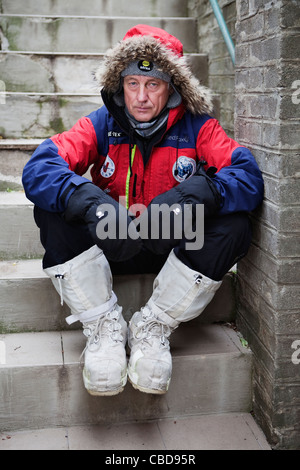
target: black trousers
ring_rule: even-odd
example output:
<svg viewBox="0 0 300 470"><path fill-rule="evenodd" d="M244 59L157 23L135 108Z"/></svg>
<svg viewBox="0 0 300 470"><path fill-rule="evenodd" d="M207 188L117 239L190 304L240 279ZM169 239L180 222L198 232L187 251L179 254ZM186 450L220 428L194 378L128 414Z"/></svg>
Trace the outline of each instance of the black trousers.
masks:
<svg viewBox="0 0 300 470"><path fill-rule="evenodd" d="M181 261L192 269L198 271L211 279L218 281L224 276L237 261L246 255L251 241L251 227L248 215L244 213L235 213L230 215L218 216L205 219L204 228L204 242L202 248L198 250L186 249L186 240L182 239L174 249L176 255ZM43 269L67 262L93 246L94 242L90 235L86 226L82 224L67 224L61 214L48 212L34 206L34 216L36 223L40 230L41 242L45 250L43 261ZM110 262L111 269L113 274L129 274L158 273L162 267L168 255L156 255L144 248L140 253L129 260L120 262Z"/></svg>

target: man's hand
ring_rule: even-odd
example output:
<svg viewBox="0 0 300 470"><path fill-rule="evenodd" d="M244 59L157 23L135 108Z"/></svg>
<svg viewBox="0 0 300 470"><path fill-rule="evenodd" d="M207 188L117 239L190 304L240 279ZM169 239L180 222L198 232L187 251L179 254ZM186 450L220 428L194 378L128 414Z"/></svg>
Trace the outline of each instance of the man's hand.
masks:
<svg viewBox="0 0 300 470"><path fill-rule="evenodd" d="M204 211L204 217L209 217L214 215L220 207L221 201L221 197L216 186L203 169L203 164L200 163L194 175L168 191L159 195L153 199L145 211L140 218L140 223L137 228L145 226L148 227L148 233L143 233L141 236L144 245L151 251L157 254L164 254L169 252L184 236L183 232L179 234L175 227L181 226L183 230L189 229L185 225L185 213L189 210L189 220L191 220L190 232L193 231L196 225L197 205L203 205ZM167 239L164 235L162 228L164 212L156 210L164 204L171 208L168 213L169 219L170 235ZM159 235L155 238L151 238L151 229L153 231L153 220L156 226L155 230ZM146 225L144 218L148 219Z"/></svg>
<svg viewBox="0 0 300 470"><path fill-rule="evenodd" d="M87 224L91 236L97 246L102 249L108 260L115 261L123 261L131 258L139 252L142 246L142 242L138 233L125 207L117 202L102 190L92 183L84 183L75 189L70 198L64 216L66 222L70 223L78 221L82 221Z"/></svg>

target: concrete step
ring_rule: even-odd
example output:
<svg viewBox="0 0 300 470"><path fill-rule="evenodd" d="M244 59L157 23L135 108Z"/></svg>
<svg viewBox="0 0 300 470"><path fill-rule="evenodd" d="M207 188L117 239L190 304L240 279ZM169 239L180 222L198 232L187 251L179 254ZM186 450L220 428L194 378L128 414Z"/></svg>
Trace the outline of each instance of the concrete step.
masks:
<svg viewBox="0 0 300 470"><path fill-rule="evenodd" d="M7 432L14 430L80 425L105 424L109 425L178 417L198 416L203 414L249 412L251 408L251 386L252 354L250 350L242 346L240 339L236 332L230 328L218 325L196 325L193 321L182 325L171 335L171 345L173 360L173 371L171 383L168 393L162 396L155 396L139 392L128 383L122 393L113 397L92 397L85 391L82 380L82 365L78 359L86 343L81 331L29 333L0 335L0 430Z"/></svg>
<svg viewBox="0 0 300 470"><path fill-rule="evenodd" d="M1 78L5 88L1 96L0 117L1 124L0 133L3 139L16 139L25 138L44 139L68 129L81 117L90 113L102 105L102 101L97 83L94 79L94 73L103 58L103 54L90 54L82 56L82 54L48 53L27 53L1 52L0 59L4 69ZM208 78L207 55L194 53L187 55L194 73L203 84L207 84ZM215 115L218 116L219 103L216 95L215 100Z"/></svg>
<svg viewBox="0 0 300 470"><path fill-rule="evenodd" d="M55 93L51 94L43 93L5 93L5 106L0 106L0 120L2 124L0 130L1 138L16 139L23 138L44 139L61 132L70 129L80 117L87 115L102 105L102 100L99 93L89 94L73 94Z"/></svg>
<svg viewBox="0 0 300 470"><path fill-rule="evenodd" d="M0 106L0 120L2 124L0 128L0 139L45 139L53 135L70 129L76 122L81 117L89 114L96 109L102 106L102 100L99 93L74 94L66 93L37 93L5 92L5 106ZM219 119L219 98L216 94L214 97L214 110L213 115Z"/></svg>
<svg viewBox="0 0 300 470"><path fill-rule="evenodd" d="M0 192L0 218L1 222L0 227L0 259L4 260L9 259L38 258L42 256L43 252L39 237L39 232L35 224L33 217L33 205L26 197L23 191L16 191L12 192Z"/></svg>
<svg viewBox="0 0 300 470"><path fill-rule="evenodd" d="M52 93L89 94L99 93L99 88L94 78L94 74L103 59L104 53L62 53L56 52L48 53L22 52L7 51L0 52L1 74L1 80L5 83L5 92L42 93ZM208 85L208 58L206 54L191 53L186 55L192 70L203 85Z"/></svg>
<svg viewBox="0 0 300 470"><path fill-rule="evenodd" d="M104 52L110 47L118 42L132 26L141 23L162 28L179 38L184 45L185 52L196 52L197 22L195 18L150 17L143 16L127 17L116 16L112 17L94 16L71 16L67 15L58 17L57 15L41 16L36 15L26 16L18 14L12 15L6 15L0 14L0 27L2 31L2 50L49 52Z"/></svg>
<svg viewBox="0 0 300 470"><path fill-rule="evenodd" d="M82 0L62 0L53 2L53 0L39 0L37 3L36 0L13 0L1 0L2 10L0 11L4 14L42 15L81 15L92 14L102 16L147 16L152 17L162 16L183 17L187 16L187 1L183 0L166 0L159 2L151 0L135 1L128 2L128 0L111 0L107 1L101 0L85 0L83 3Z"/></svg>
<svg viewBox="0 0 300 470"><path fill-rule="evenodd" d="M12 190L17 191L22 191L23 189L21 180L23 169L25 165L38 145L42 143L43 139L0 139L0 204L2 204L2 192L7 192ZM6 198L7 202L7 196L3 196Z"/></svg>
<svg viewBox="0 0 300 470"><path fill-rule="evenodd" d="M59 296L53 286L51 281L42 270L41 260L5 261L0 262L0 333L10 333L30 331L52 331L70 328L64 320L70 314L69 309L65 304L61 307ZM128 322L133 313L141 308L151 295L153 286L154 274L142 275L122 275L114 276L113 288L118 298L119 303L123 308L124 316ZM232 272L225 276L222 286L217 292L213 300L199 317L197 322L202 323L225 322L232 322L235 317L235 276ZM76 322L72 328L76 329L81 328L80 323Z"/></svg>
<svg viewBox="0 0 300 470"><path fill-rule="evenodd" d="M80 426L72 427L40 429L0 433L0 450L100 450L104 451L102 455L103 463L111 463L114 456L120 459L124 458L125 463L135 462L123 454L119 451L131 451L131 458L139 459L138 463L146 461L153 464L167 462L171 465L174 454L169 451L192 451L185 458L180 459L182 463L201 464L203 458L199 451L208 450L272 450L262 431L255 421L250 413L226 413L184 417L180 418L176 417L156 420L141 423L109 424ZM154 451L160 451L159 455L152 453L146 456L144 451ZM106 452L110 450L115 453L118 448L118 455ZM142 451L141 455L136 451Z"/></svg>
<svg viewBox="0 0 300 470"><path fill-rule="evenodd" d="M70 129L76 122L81 117L89 114L103 105L100 93L73 94L67 93L21 93L17 92L13 93L5 92L5 106L0 106L0 120L2 124L0 128L0 135L2 139L45 139L53 135ZM214 96L214 117L219 118L219 96Z"/></svg>
<svg viewBox="0 0 300 470"><path fill-rule="evenodd" d="M19 92L15 93L5 93L4 99L7 106L12 105L9 114L6 106L0 107L0 116L2 112L4 126L0 127L0 192L9 189L21 189L21 177L24 166L36 148L43 140L72 126L80 116L85 115L101 106L102 101L99 94L81 95L77 94L69 95L64 93L59 94L25 93ZM219 95L214 95L214 117L219 118L220 114L220 99ZM18 123L9 117L12 112L18 119Z"/></svg>

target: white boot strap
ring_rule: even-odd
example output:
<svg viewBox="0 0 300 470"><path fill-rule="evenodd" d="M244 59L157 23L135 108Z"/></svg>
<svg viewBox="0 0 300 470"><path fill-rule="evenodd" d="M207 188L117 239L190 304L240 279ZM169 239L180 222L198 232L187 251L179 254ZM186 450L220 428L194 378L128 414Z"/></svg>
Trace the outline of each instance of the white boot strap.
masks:
<svg viewBox="0 0 300 470"><path fill-rule="evenodd" d="M178 327L179 323L174 319L158 307L156 305L154 301L150 298L147 303L148 307L156 318L165 323L172 329L174 329Z"/></svg>
<svg viewBox="0 0 300 470"><path fill-rule="evenodd" d="M85 312L78 314L73 314L69 316L66 318L66 322L70 325L75 322L77 321L81 321L83 323L88 321L92 321L98 319L100 316L105 314L111 311L114 307L117 302L117 298L114 292L112 292L112 295L110 299L106 302L101 305L91 309L85 311Z"/></svg>

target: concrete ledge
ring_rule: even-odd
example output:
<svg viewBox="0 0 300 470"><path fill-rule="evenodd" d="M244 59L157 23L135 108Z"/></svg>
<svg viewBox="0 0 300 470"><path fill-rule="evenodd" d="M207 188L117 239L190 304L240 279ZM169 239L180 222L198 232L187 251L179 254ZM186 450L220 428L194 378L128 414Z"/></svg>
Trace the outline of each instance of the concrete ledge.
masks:
<svg viewBox="0 0 300 470"><path fill-rule="evenodd" d="M194 322L181 325L174 333L171 344L173 352L173 373L170 388L167 394L162 396L149 395L137 391L128 383L125 388L124 392L114 397L92 397L85 390L82 381L82 366L78 360L85 343L84 337L80 331L67 332L33 333L0 336L2 348L0 371L0 431L20 429L66 426L85 424L107 423L111 424L139 420L150 420L178 416L191 416L212 413L249 412L251 405L251 383L252 353L247 349L243 348L235 332L231 329L215 325L204 325L195 327Z"/></svg>

